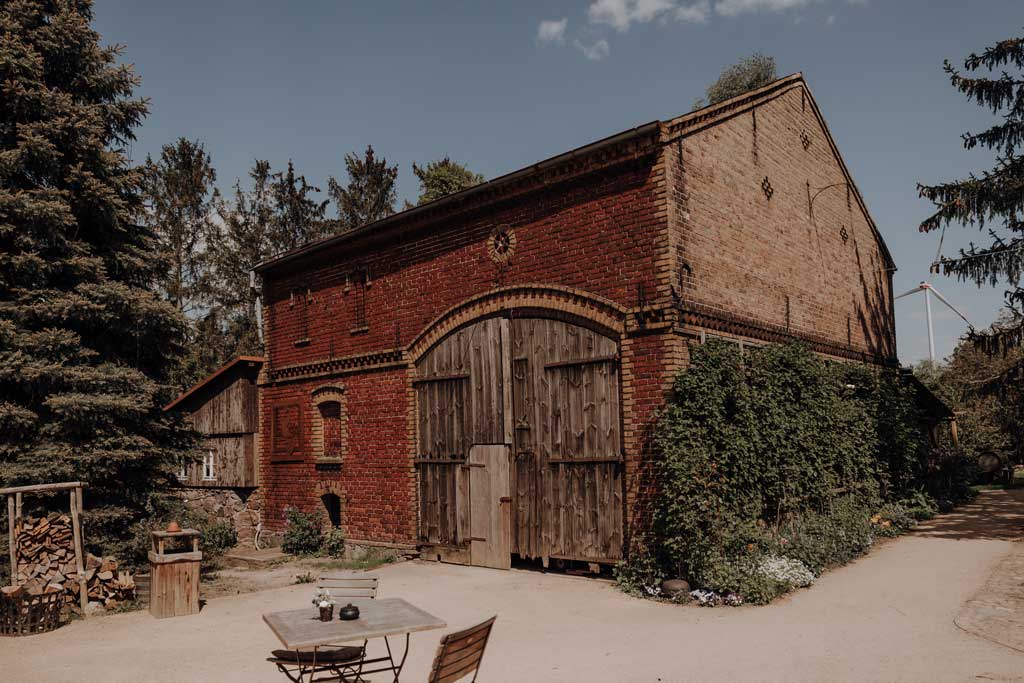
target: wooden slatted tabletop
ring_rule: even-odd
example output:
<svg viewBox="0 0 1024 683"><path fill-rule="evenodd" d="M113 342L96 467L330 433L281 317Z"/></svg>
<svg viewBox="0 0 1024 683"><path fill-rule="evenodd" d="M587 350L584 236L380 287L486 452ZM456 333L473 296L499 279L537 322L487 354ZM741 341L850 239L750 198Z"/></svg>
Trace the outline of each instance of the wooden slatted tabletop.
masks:
<svg viewBox="0 0 1024 683"><path fill-rule="evenodd" d="M442 620L399 598L387 598L374 600L364 599L347 600L360 608L360 618L350 621L338 620L336 609L334 619L328 622L320 621L318 608L311 606L309 608L264 614L263 619L287 649L292 650L366 640L381 637L444 628L447 624ZM345 605L339 603L338 610Z"/></svg>

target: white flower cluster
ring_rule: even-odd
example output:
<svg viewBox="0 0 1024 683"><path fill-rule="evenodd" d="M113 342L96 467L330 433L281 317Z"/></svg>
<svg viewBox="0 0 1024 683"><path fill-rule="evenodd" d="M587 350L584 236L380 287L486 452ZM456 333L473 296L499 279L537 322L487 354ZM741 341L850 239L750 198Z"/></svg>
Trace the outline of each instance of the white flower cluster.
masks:
<svg viewBox="0 0 1024 683"><path fill-rule="evenodd" d="M730 593L723 595L710 590L704 590L698 589L690 592L690 597L700 606L709 607L713 607L721 605L732 606L739 606L743 604L743 597L735 593Z"/></svg>
<svg viewBox="0 0 1024 683"><path fill-rule="evenodd" d="M810 586L816 578L813 572L799 560L772 555L768 555L758 564L758 571L763 575L777 581L787 583L796 587L803 587Z"/></svg>

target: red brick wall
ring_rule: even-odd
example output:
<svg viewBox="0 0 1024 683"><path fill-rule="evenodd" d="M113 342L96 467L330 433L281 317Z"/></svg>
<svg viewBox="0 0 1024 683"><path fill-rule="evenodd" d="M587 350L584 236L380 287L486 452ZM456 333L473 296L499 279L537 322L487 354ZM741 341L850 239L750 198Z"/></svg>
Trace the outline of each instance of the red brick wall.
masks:
<svg viewBox="0 0 1024 683"><path fill-rule="evenodd" d="M384 359L385 368L306 369L323 376L278 380L294 366L408 347L445 311L474 297L510 285L542 284L573 288L614 303L601 314L622 317L623 446L626 454L626 517L632 530L642 530L657 483L652 474L651 430L674 372L686 364L686 345L674 329L673 295L692 307L822 339L848 352L894 356L890 273L864 212L843 186L823 191L814 202L815 221L808 218L807 192L846 180L810 103L795 88L758 106L756 131L749 110L701 131L688 130L675 142L670 121L663 128L669 142L660 153L536 191L400 235L393 233L327 248L298 266L283 266L264 279L269 382L260 394L263 425L276 402L299 399L307 409L301 463L261 463L265 525L273 531L282 529L284 506L320 509L319 495L327 486L342 497L342 525L349 539L414 543L416 539L415 424L410 357ZM345 385L347 444L340 472L315 468L308 438L314 410L309 393L323 384ZM499 224L514 229L516 246L511 262L502 267L490 260L488 238ZM774 192L767 200L760 185L767 175ZM262 453L270 453L270 430L264 430ZM645 316L636 317L642 285ZM811 141L806 150L799 137L803 131ZM370 280L362 290L361 272Z"/></svg>
<svg viewBox="0 0 1024 683"><path fill-rule="evenodd" d="M556 284L582 289L628 306L635 305L637 284L642 282L653 292L655 236L660 225L655 206L659 190L650 163L643 163L551 190L534 193L487 213L439 225L420 237L370 250L363 244L323 254L328 263L272 280L267 288L267 341L272 367L394 347L397 327L403 346L446 309L495 286L530 283ZM517 244L510 266L500 270L488 255L487 240L497 224L513 227ZM358 325L357 285L344 292L345 274L367 267L372 280L366 291L367 332L351 333ZM312 298L306 309L307 323L304 330L301 305L291 305L290 293L309 290ZM309 337L308 346L294 347L295 340Z"/></svg>
<svg viewBox="0 0 1024 683"><path fill-rule="evenodd" d="M626 308L636 305L638 284L655 291L656 234L663 233L663 213L657 211L662 186L651 158L509 202L492 211L434 227L418 237L383 245L336 249L298 271L268 277L264 289L268 371L287 366L406 346L449 308L473 296L507 285L540 283L574 288L611 300ZM414 465L413 403L405 367L263 385L260 410L268 423L271 406L280 401L299 400L308 408L303 424L307 436L301 463L272 463L266 457L261 460L265 526L273 532L283 529L283 509L288 505L310 510L320 510L319 488L329 484L342 498L342 525L348 539L415 543L417 520ZM316 469L307 435L315 408L309 400L310 392L324 384L344 384L348 446L339 473ZM512 227L517 243L511 263L501 268L489 257L487 241L497 224ZM365 292L366 328L359 330L358 282L351 279L346 293L346 275L367 267L371 281ZM292 296L310 291L306 311ZM264 430L262 452L270 453L270 430ZM645 412L651 398L642 390ZM658 362L651 356L644 367Z"/></svg>
<svg viewBox="0 0 1024 683"><path fill-rule="evenodd" d="M407 416L406 371L393 370L348 376L338 380L316 380L264 387L263 408L282 400L300 400L305 407L304 425L307 433L305 449L299 462L271 463L265 457L261 463L264 525L273 532L283 529L284 507L291 506L308 511L319 511L322 507L317 486L321 482L333 485L342 502L342 526L348 538L394 542L411 542L415 532L415 507ZM310 391L326 382L345 385L347 446L338 472L331 464L319 471L314 461L308 434L316 408L309 400ZM264 452L269 452L270 435L268 430L264 432Z"/></svg>
<svg viewBox="0 0 1024 683"><path fill-rule="evenodd" d="M822 337L850 350L894 359L896 353L891 312L891 274L880 246L854 193L847 193L844 174L810 100L798 85L748 111L743 111L717 125L685 135L679 143L666 146L670 178L670 235L682 298L712 310L753 319L770 326L787 327L792 333ZM811 219L807 200L827 186L839 184L816 195ZM767 199L761 185L766 176L773 190ZM805 133L810 144L805 149L800 133ZM844 228L849 239L844 243L841 234Z"/></svg>

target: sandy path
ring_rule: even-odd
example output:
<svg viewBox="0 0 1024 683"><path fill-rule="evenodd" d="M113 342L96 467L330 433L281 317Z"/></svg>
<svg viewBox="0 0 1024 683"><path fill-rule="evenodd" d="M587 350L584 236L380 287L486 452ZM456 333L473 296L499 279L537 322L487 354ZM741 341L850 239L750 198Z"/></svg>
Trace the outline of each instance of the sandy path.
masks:
<svg viewBox="0 0 1024 683"><path fill-rule="evenodd" d="M1024 515L1024 491L985 493L979 502L932 524L921 532L884 545L861 560L825 576L814 586L766 608L708 609L661 604L625 597L605 582L520 571L507 572L427 563L407 563L380 568L383 596L401 596L447 620L451 628L461 627L495 613L500 614L481 674L481 681L925 681L1024 680L1024 655L961 631L952 620L1010 551L1021 527L1019 519L1007 523L1006 515ZM49 634L19 639L0 639L0 681L284 681L264 657L278 643L260 619L260 613L306 606L311 589L307 584L256 593L212 600L198 616L157 621L144 612L105 617L69 626ZM415 634L404 680L424 680L441 631Z"/></svg>

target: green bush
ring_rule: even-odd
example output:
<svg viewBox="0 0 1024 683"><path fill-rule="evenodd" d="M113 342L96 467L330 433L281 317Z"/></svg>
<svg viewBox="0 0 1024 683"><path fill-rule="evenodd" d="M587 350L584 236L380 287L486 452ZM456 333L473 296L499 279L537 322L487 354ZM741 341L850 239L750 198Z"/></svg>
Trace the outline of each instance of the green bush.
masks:
<svg viewBox="0 0 1024 683"><path fill-rule="evenodd" d="M691 348L691 366L676 377L673 395L661 415L654 435L662 491L655 505L653 536L644 544L635 544L628 563L616 572L623 589L648 592L664 576L683 576L696 588L739 593L749 602L765 602L806 580L807 569L816 574L857 557L870 547L875 530L897 533L909 527L929 506L918 499L913 506L887 506L873 531L872 515L912 485L925 480L928 449L925 423L909 389L896 372L852 364L825 361L800 344L770 346L742 355L733 344L713 342ZM801 579L779 579L788 573Z"/></svg>
<svg viewBox="0 0 1024 683"><path fill-rule="evenodd" d="M148 553L151 548L151 531L165 529L170 520L178 521L184 528L194 528L200 532L200 548L203 553L203 570L216 569L220 559L226 551L237 545L237 533L230 522L217 519L197 510L188 510L180 499L176 503L167 507L149 519L134 525L130 541L124 545L123 553L119 558L129 566L139 570L147 571L149 566Z"/></svg>
<svg viewBox="0 0 1024 683"><path fill-rule="evenodd" d="M922 489L913 489L906 492L898 502L906 511L907 513L917 521L924 521L933 518L938 510L938 506L935 500L927 493Z"/></svg>
<svg viewBox="0 0 1024 683"><path fill-rule="evenodd" d="M304 513L294 508L286 508L286 527L283 538L282 548L285 552L295 555L313 555L319 552L323 541L320 516L314 513Z"/></svg>
<svg viewBox="0 0 1024 683"><path fill-rule="evenodd" d="M852 497L843 497L835 501L828 512L808 511L781 526L776 532L774 552L789 558L799 560L818 576L826 569L844 564L867 551L872 544L871 514L870 509Z"/></svg>
<svg viewBox="0 0 1024 683"><path fill-rule="evenodd" d="M190 521L189 525L201 531L200 547L204 554L204 560L216 560L223 556L225 552L237 545L237 533L232 524L225 520L217 520L207 517L204 521L194 523Z"/></svg>
<svg viewBox="0 0 1024 683"><path fill-rule="evenodd" d="M320 554L324 556L334 558L342 558L346 551L344 534L341 529L333 528L324 533Z"/></svg>
<svg viewBox="0 0 1024 683"><path fill-rule="evenodd" d="M975 459L963 454L953 453L941 453L937 470L930 476L922 481L921 485L935 501L939 511L947 512L957 505L971 500L976 496L976 492L970 487L977 482L979 473Z"/></svg>

